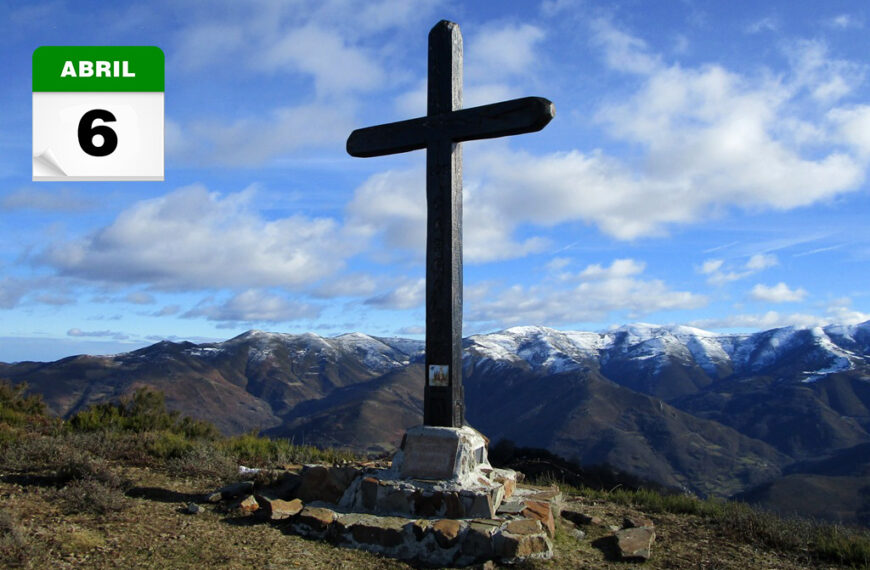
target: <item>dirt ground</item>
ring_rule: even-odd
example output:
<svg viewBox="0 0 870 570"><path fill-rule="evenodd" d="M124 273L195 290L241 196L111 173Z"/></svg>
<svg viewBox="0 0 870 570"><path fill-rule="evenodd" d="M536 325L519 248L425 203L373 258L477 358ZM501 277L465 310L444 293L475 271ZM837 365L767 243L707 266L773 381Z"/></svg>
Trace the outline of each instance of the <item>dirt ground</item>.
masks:
<svg viewBox="0 0 870 570"><path fill-rule="evenodd" d="M0 512L5 513L0 529L0 566L35 568L335 568L373 569L410 568L415 566L362 551L341 548L289 534L282 525L262 522L258 517L228 514L213 505L204 505L200 514L187 514L186 505L219 485L216 481L175 479L148 469L126 468L123 474L133 484L112 513L96 514L85 512L69 513L57 488L35 479L13 474L0 474ZM717 523L697 516L662 514L646 516L654 521L657 536L650 560L642 564L642 568L765 569L819 568L799 559L799 555L773 552L748 544L735 543ZM626 506L580 498L585 512L602 518L605 525L582 527L587 536L578 540L571 523L558 520L553 560L528 562L512 568L628 568L639 564L616 561L609 525L619 525L626 515L639 513Z"/></svg>

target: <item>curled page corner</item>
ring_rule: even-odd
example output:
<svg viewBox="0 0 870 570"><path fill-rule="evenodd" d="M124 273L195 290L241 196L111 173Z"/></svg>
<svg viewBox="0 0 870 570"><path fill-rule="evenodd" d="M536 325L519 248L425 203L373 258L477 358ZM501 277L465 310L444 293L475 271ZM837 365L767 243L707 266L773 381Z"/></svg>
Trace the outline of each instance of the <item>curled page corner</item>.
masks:
<svg viewBox="0 0 870 570"><path fill-rule="evenodd" d="M34 175L47 176L69 176L62 168L50 149L47 149L33 156L33 161Z"/></svg>

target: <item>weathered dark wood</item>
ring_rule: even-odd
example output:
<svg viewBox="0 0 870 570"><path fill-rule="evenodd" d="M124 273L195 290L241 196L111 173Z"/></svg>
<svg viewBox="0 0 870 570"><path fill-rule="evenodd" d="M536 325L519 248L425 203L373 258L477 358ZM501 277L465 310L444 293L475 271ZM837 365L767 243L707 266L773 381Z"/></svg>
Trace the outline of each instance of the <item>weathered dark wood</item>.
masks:
<svg viewBox="0 0 870 570"><path fill-rule="evenodd" d="M523 134L542 130L554 116L553 104L549 100L538 97L528 97L460 110L453 112L358 129L352 132L347 142L347 152L354 157L371 157L402 153L426 148L431 140L436 140L447 134L453 142L462 142Z"/></svg>
<svg viewBox="0 0 870 570"><path fill-rule="evenodd" d="M464 398L461 375L462 353L462 164L461 145L452 141L448 132L429 130L427 153L427 198L426 331L425 368L427 376L424 392L424 425L460 427L464 424ZM427 116L450 115L462 107L462 81L463 46L459 26L453 22L441 21L429 33ZM433 367L447 366L447 387L433 385L429 378Z"/></svg>
<svg viewBox="0 0 870 570"><path fill-rule="evenodd" d="M347 151L354 157L373 157L427 148L427 207L426 324L426 381L424 393L424 425L460 427L464 424L464 396L462 382L462 165L461 142L533 132L543 129L556 113L549 99L529 97L462 110L462 38L457 24L442 20L430 31L428 63L428 105L425 117L354 130L347 141Z"/></svg>

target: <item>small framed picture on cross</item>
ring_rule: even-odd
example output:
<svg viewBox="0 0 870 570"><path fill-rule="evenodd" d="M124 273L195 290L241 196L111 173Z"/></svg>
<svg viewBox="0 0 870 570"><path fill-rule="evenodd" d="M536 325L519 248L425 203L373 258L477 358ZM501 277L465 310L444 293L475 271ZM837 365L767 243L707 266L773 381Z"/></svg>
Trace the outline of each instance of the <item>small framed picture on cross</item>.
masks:
<svg viewBox="0 0 870 570"><path fill-rule="evenodd" d="M429 365L428 372L428 385L436 387L449 387L449 365Z"/></svg>

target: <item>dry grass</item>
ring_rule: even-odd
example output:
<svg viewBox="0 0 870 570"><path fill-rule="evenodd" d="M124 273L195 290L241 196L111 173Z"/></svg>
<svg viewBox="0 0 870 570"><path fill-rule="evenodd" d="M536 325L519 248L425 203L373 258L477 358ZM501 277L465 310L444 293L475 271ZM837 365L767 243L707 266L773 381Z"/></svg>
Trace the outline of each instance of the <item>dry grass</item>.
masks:
<svg viewBox="0 0 870 570"><path fill-rule="evenodd" d="M223 512L218 506L205 505L202 514L188 515L183 511L187 503L223 484L220 479L200 476L180 477L158 469L113 465L117 477L131 483L122 509L69 508L55 487L21 481L7 474L0 479L0 538L0 566L35 568L135 568L198 568L205 566L236 568L411 568L409 564L301 538L287 532L286 527L262 522L255 517ZM518 568L550 569L573 568L628 568L627 564L613 560L609 546L610 525L620 525L626 515L643 513L655 520L657 536L652 559L642 566L649 569L690 568L776 569L820 567L818 561L804 553L762 545L755 538L744 540L720 521L704 515L646 511L635 504L625 504L598 497L572 498L584 511L602 518L605 526L585 526L587 537L577 540L572 524L557 519L554 560L529 562ZM100 482L86 492L88 505L106 484ZM835 567L832 561L824 567Z"/></svg>
<svg viewBox="0 0 870 570"><path fill-rule="evenodd" d="M253 518L225 514L208 505L200 515L185 515L183 507L195 497L218 486L221 481L206 479L177 479L160 472L138 467L124 469L124 476L134 482L125 507L108 515L87 508L68 515L54 488L36 485L26 485L10 482L8 476L0 480L0 500L8 509L0 512L0 567L51 568L197 568L208 567L233 568L330 568L341 567L367 569L409 567L399 562L388 560L363 552L341 549L288 534L279 526L255 524Z"/></svg>

